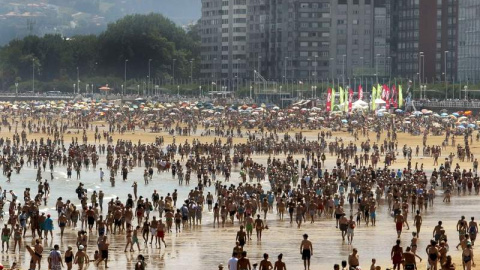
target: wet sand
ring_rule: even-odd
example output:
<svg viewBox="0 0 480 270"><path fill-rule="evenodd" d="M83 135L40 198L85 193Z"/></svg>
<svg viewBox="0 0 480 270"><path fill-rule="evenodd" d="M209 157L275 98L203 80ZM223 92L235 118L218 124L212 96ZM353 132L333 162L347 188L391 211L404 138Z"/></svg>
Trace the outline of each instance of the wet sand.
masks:
<svg viewBox="0 0 480 270"><path fill-rule="evenodd" d="M314 252L311 269L332 269L334 264L346 260L353 247L359 250L361 269L369 269L371 258L376 258L378 263L384 269L391 266L390 251L396 240L395 224L382 200L377 211L377 227L366 227L363 223L356 228L354 241L352 247L342 242L339 230L335 228L335 220L322 217L313 224L307 222L299 229L288 221L288 217L283 221L279 221L275 211L267 216L268 230L264 231L261 243L254 238L245 247L252 264L260 261L264 253L269 253L271 261L275 261L278 254L283 252L288 269L303 269L299 248L303 233L308 233L313 244ZM124 253L125 235L110 236L110 269L132 269L139 252L146 257L147 269L216 269L219 263L226 265L235 244L235 236L238 229L238 222L233 225L229 224L224 228L213 228L213 214L205 210L203 217L203 225L187 228L179 234L171 233L166 235L167 248L158 249L149 245L141 251ZM444 222L450 245L450 254L459 266L461 252L454 249L459 240L454 226L461 215L468 217L478 215L478 196L453 196L450 204L441 203L442 197L440 190L433 207L422 213L424 221L418 245L418 254L426 260L425 248L432 236L433 227L440 219ZM100 183L98 168L105 166L105 158L102 154L97 170L82 171L81 180L90 193L94 190L104 190L106 201L119 195L123 201L127 193L133 193L131 186L135 179L138 183L138 194L149 198L154 188L163 196L177 188L180 202L194 186L178 186L178 181L172 178L171 173L154 174L153 182L146 187L143 182L143 168L136 168L130 173L125 183L117 176L116 187L112 188L108 181ZM51 214L56 224L57 215L54 206L56 198L61 196L79 204L75 192L78 183L73 172L73 180L66 180L66 167L57 167L54 172L55 179L51 185L49 204L41 210ZM13 189L19 196L27 186L36 191L35 170L31 167L24 167L20 175L12 174L12 183L5 183L6 177L0 176L1 187L8 190ZM69 245L75 246L76 233L80 228L66 229L67 233L62 242L59 235L58 225L56 226L54 239L42 242L45 247L44 258L48 257L48 250L55 244L60 244L60 249L63 253ZM161 135L165 137L167 145L173 138L164 133L146 133L137 130L134 134L114 135L114 142L118 139L128 139L136 142L140 139L144 142L153 142L156 136ZM23 248L20 254L2 253L1 260L4 265L10 265L14 261L20 262L22 269L28 269L28 261L30 257ZM408 144L414 149L417 144L421 146L421 137L413 137L400 133L398 147ZM417 160L430 172L433 168L433 158L423 157L413 157L413 166ZM410 244L411 232L405 229L401 239L404 247ZM97 238L95 234L89 237L89 255L93 258L93 251ZM354 139L344 132L335 132L334 136L342 137L346 143ZM440 144L444 137L430 137L427 144ZM402 168L407 164L401 156L392 168ZM240 180L238 170L232 172L232 183L237 184ZM254 161L266 164L267 156L253 156ZM176 142L192 141L192 137L176 136ZM213 141L214 137L193 136L203 142ZM474 140L472 147L473 153L477 156L480 152L478 145ZM308 139L316 139L317 131L305 133ZM333 167L334 159L327 154L327 167ZM29 134L27 139L47 137L43 134ZM448 151L443 151L443 159L450 152L455 152L456 148L448 146ZM69 144L71 136L82 136L73 134L65 136L65 142ZM11 137L3 128L0 136ZM460 166L470 168L472 163L464 162ZM409 214L409 223L413 228L413 216ZM425 269L426 262L419 263L419 269ZM27 231L26 243L33 240ZM215 192L213 185L205 191ZM261 184L269 189L268 181ZM97 268L91 263L88 269ZM45 258L42 269L47 266ZM94 138L89 130L89 139ZM235 139L236 143L246 139ZM48 169L43 178L49 175ZM370 132L370 139L375 135Z"/></svg>

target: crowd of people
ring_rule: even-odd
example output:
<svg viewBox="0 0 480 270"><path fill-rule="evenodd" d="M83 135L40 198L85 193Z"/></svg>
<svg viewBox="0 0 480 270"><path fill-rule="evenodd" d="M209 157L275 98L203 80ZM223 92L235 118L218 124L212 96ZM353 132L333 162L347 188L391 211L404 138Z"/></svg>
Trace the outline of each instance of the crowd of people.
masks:
<svg viewBox="0 0 480 270"><path fill-rule="evenodd" d="M273 228L266 223L272 218L290 223L298 229L315 230L310 224L329 223L340 238L354 249L345 261L334 265L334 269L360 269L361 264L355 244L355 231L358 226L377 226L377 208L388 208L398 239L411 224L416 229L408 246L397 240L391 251L392 269L417 269L417 262L424 257L430 269L470 269L475 266L473 248L479 228L473 216L469 223L463 216L457 227L462 266L455 266L449 253L451 246L441 220L433 230L432 240L424 252L417 250L417 241L422 233L422 214L433 207L439 194L443 194L443 202L449 203L452 196L480 193L480 179L477 175L478 163L472 150L474 132L472 128L456 130L450 121L443 121L443 141L439 144L431 143L432 133L438 134L438 127L431 118L412 118L407 126L402 120L359 114L349 115L347 120L323 113L325 121L308 121L302 110L291 111L299 118L280 119L281 110L273 110L262 118L249 119L237 112L225 111L214 116L177 109L173 115L167 111L152 117L140 111L116 115L107 113L101 125L94 121L102 120L97 113L71 115L60 117L50 114L21 113L19 117L3 114L2 125L7 136L0 138L2 153L0 161L7 184L19 180L25 167L36 170L37 193L29 187L21 190L2 188L0 198L4 227L1 232L2 252L21 252L23 244L31 257L29 269L39 269L46 256L49 269L73 268L86 269L89 264L108 266L111 237L124 237L124 252L139 252L135 269L145 269L146 263L140 252L150 246L161 249L170 245L165 237L197 226L219 228L238 226L232 256L228 262L228 270L260 269L287 270L282 253L274 264L269 261L269 254L265 253L262 261L250 265L246 249L255 229L256 241L262 241L262 232ZM132 182L131 193L106 200L104 190L89 191L82 182L82 171L98 169L98 182L109 181L112 188L119 182ZM50 196L54 172L64 171L68 180L74 173L79 185L72 193L52 200ZM69 232L66 228L76 229L76 240L62 253L58 244L47 253L41 240L55 237L56 226L62 239ZM180 199L177 189L165 190L154 178L170 173L180 186L189 185L191 190L186 197ZM314 245L305 233L299 247L305 270L309 269ZM127 132L159 133L153 141L120 139ZM399 133L423 136L422 145L399 144ZM129 175L137 167L143 171L143 185L152 187L149 194L139 194L138 187L142 183ZM53 205L57 213L46 213L41 206ZM213 222L201 222L205 213L213 214ZM382 269L373 258L370 269ZM26 244L25 237L31 237L33 245ZM89 240L96 237L95 245L91 248ZM334 136L335 132L341 132L348 137ZM164 116L164 121L154 119Z"/></svg>

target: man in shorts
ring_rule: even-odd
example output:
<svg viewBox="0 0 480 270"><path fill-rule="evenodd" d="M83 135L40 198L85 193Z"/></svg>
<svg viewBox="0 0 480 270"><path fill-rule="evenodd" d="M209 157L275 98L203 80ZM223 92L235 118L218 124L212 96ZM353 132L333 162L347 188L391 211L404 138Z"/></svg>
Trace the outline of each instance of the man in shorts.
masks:
<svg viewBox="0 0 480 270"><path fill-rule="evenodd" d="M300 246L300 252L302 255L302 259L304 262L304 269L307 270L307 265L309 270L310 268L310 259L313 254L313 247L311 241L308 240L308 236L309 235L305 234L303 235L303 239Z"/></svg>
<svg viewBox="0 0 480 270"><path fill-rule="evenodd" d="M5 242L7 246L7 252L9 248L9 241L11 234L11 229L7 227L9 226L6 223L3 228L1 233L2 249L2 253L4 250L4 246Z"/></svg>
<svg viewBox="0 0 480 270"><path fill-rule="evenodd" d="M236 241L238 241L240 246L243 248L246 242L247 236L245 231L244 230L244 226L242 225L241 224L240 229L237 233L236 237Z"/></svg>

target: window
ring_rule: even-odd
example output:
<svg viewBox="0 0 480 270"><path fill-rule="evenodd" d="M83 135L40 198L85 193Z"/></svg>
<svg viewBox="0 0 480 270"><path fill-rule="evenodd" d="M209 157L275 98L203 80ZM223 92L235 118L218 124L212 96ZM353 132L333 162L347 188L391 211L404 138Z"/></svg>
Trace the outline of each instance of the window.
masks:
<svg viewBox="0 0 480 270"><path fill-rule="evenodd" d="M358 25L359 21L355 19L352 21L353 26L354 25Z"/></svg>
<svg viewBox="0 0 480 270"><path fill-rule="evenodd" d="M308 47L308 42L300 42L300 47Z"/></svg>

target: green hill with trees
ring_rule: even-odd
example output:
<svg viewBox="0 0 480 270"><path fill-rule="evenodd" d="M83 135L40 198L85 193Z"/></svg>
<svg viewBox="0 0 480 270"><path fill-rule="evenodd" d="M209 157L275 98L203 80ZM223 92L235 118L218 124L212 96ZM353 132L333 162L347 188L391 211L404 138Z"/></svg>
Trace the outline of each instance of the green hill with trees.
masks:
<svg viewBox="0 0 480 270"><path fill-rule="evenodd" d="M77 82L77 73L79 76L81 90L85 90L85 84L92 84L96 87L107 84L117 89L124 82L125 62L128 58L127 75L128 85L135 85L172 80L172 67L175 58L175 80L189 80L192 66L195 75L199 67L200 42L196 25L187 30L177 26L174 22L159 14L152 14L145 15L129 15L109 25L105 31L98 35L79 35L64 39L61 35L49 34L42 37L32 36L13 40L6 45L0 48L0 89L5 91L14 87L15 81L19 83L21 91L25 91L31 88L33 73L35 73L36 87L37 91L73 91L72 84ZM151 76L150 81L148 77L149 65Z"/></svg>

